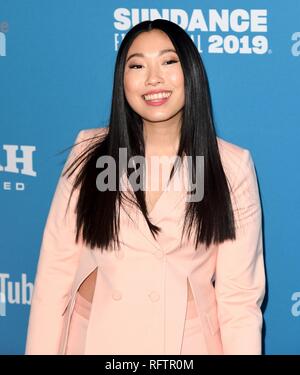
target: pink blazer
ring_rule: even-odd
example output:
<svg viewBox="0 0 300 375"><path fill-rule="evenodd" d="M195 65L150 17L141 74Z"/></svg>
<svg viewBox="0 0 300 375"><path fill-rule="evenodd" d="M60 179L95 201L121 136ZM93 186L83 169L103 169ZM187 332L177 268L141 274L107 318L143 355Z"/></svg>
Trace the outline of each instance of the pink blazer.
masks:
<svg viewBox="0 0 300 375"><path fill-rule="evenodd" d="M72 182L61 175L53 198L44 231L32 298L26 345L26 354L65 354L71 315L74 307L76 291L87 276L98 267L97 279L86 338L85 354L180 354L187 303L187 281L190 282L202 328L203 342L203 354L261 354L262 313L260 308L265 294L265 275L263 254L260 201L253 162L249 151L217 138L223 166L232 189L231 196L237 223L237 238L233 241L228 240L220 245L212 245L207 252L201 245L195 252L191 242L185 239L180 243L186 191L164 191L150 214L153 223L161 227L162 231L155 242L142 214L132 206L122 207L120 213L121 227L119 235L121 246L121 252L92 250L82 243L74 244L75 220L74 210L78 191L73 194L68 212L64 217ZM76 142L86 139L100 132L108 132L107 127L79 131ZM66 166L84 146L84 142L71 151Z"/></svg>

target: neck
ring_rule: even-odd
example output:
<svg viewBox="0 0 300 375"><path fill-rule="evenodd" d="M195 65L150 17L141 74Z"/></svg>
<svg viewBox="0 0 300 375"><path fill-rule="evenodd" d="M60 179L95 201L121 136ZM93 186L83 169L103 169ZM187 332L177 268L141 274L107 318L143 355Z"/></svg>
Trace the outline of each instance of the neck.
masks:
<svg viewBox="0 0 300 375"><path fill-rule="evenodd" d="M171 156L176 155L179 146L180 136L180 125L179 121L171 120L170 121L158 122L154 122L144 121L143 132L144 133L145 151L146 156L157 155L162 155Z"/></svg>

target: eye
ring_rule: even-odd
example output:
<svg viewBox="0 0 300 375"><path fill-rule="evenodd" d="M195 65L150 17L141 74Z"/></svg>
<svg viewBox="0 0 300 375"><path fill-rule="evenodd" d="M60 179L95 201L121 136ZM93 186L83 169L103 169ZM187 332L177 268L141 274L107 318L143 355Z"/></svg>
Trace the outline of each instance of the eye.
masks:
<svg viewBox="0 0 300 375"><path fill-rule="evenodd" d="M130 66L129 64L129 69L139 69L143 66L139 64L131 64ZM178 62L180 60L171 59L169 60L168 60L164 63L168 65L173 64Z"/></svg>
<svg viewBox="0 0 300 375"><path fill-rule="evenodd" d="M132 69L133 69L137 67L139 68L143 66L142 65L134 64L133 65L129 65L129 68Z"/></svg>
<svg viewBox="0 0 300 375"><path fill-rule="evenodd" d="M169 65L175 63L176 63L179 61L174 59L172 60L165 61L167 62L165 63Z"/></svg>

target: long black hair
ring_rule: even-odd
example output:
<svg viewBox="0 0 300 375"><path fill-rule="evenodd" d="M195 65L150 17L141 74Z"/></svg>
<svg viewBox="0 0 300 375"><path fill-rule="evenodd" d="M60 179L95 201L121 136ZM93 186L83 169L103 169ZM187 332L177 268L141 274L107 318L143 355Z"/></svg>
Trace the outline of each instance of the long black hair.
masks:
<svg viewBox="0 0 300 375"><path fill-rule="evenodd" d="M233 210L230 195L230 185L224 172L218 147L212 109L209 85L205 69L200 55L194 43L189 36L181 27L174 23L163 19L157 19L153 21L144 21L131 28L125 36L118 51L115 66L111 109L108 127L108 132L104 138L96 139L70 166L64 173L65 174L72 168L69 178L81 164L82 166L76 176L71 195L76 188L80 189L76 206L76 243L82 230L82 240L91 248L109 249L119 242L118 236L119 226L119 212L123 199L128 199L118 188L114 191L99 191L96 186L96 177L99 172L96 168L96 161L100 156L108 155L114 158L117 168L116 179L116 186L119 187L119 179L121 175L118 167L119 148L126 148L128 159L137 155L145 156L145 148L143 136L143 120L129 105L125 97L123 80L127 53L133 41L140 33L158 29L166 33L173 44L179 58L184 76L185 104L183 110L180 140L177 154L182 160L183 154L188 155L195 161L197 155L204 156L204 195L202 200L198 202L187 202L186 207L183 231L190 237L191 229L195 229L194 240L195 250L201 242L208 247L213 243L217 244L229 239L235 239L235 230ZM154 238L161 229L149 221L145 197L143 189L134 192L134 202L141 211ZM126 163L126 174L130 176L130 169ZM195 165L193 161L193 177L195 172ZM173 165L171 176L175 170Z"/></svg>

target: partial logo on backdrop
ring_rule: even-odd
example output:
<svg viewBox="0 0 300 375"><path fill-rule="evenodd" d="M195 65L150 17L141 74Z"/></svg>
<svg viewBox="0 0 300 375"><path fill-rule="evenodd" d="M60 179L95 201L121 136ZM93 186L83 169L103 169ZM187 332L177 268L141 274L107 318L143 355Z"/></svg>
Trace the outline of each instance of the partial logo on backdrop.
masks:
<svg viewBox="0 0 300 375"><path fill-rule="evenodd" d="M294 43L292 45L291 50L291 54L295 57L296 57L300 56L300 32L294 32L291 37L291 39Z"/></svg>
<svg viewBox="0 0 300 375"><path fill-rule="evenodd" d="M210 9L206 10L198 9L187 10L183 9L168 9L118 8L114 12L114 26L115 30L114 43L115 51L117 51L122 40L131 27L144 20L166 19L176 23L184 29L191 37L198 49L199 53L205 52L211 54L231 54L262 55L272 53L267 36L268 28L268 16L267 9Z"/></svg>
<svg viewBox="0 0 300 375"><path fill-rule="evenodd" d="M18 179L19 175L35 176L38 174L33 169L33 152L37 150L35 146L18 145L14 145L2 144L2 151L0 151L0 173L3 172L14 174L16 174ZM1 183L1 190L8 190L21 191L25 190L26 186L23 181L16 181L12 182L9 178L5 178ZM5 176L10 176L6 174Z"/></svg>
<svg viewBox="0 0 300 375"><path fill-rule="evenodd" d="M8 22L4 21L0 21L0 57L5 57L7 54L7 50L6 37L8 30Z"/></svg>
<svg viewBox="0 0 300 375"><path fill-rule="evenodd" d="M291 300L295 302L295 303L292 304L291 310L291 314L295 317L300 317L300 292L294 292L292 295Z"/></svg>
<svg viewBox="0 0 300 375"><path fill-rule="evenodd" d="M9 273L0 273L0 317L4 317L7 316L7 308L9 304L26 305L30 305L32 296L33 288L33 283L27 281L27 274L22 272L21 280L15 281Z"/></svg>

